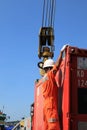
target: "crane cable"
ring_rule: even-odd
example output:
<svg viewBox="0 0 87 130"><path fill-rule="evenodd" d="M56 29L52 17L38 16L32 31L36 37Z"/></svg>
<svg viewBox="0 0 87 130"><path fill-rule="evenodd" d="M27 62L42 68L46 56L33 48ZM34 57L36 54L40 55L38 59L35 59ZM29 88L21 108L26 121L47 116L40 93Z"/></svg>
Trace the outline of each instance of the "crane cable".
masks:
<svg viewBox="0 0 87 130"><path fill-rule="evenodd" d="M42 27L45 26L46 28L46 26L50 27L54 27L55 11L56 0L44 0L43 9L42 22Z"/></svg>
<svg viewBox="0 0 87 130"><path fill-rule="evenodd" d="M55 15L55 3L56 5L55 0L52 0L51 5L52 6L51 9L51 20L49 21L51 21L50 25L54 27L54 23Z"/></svg>

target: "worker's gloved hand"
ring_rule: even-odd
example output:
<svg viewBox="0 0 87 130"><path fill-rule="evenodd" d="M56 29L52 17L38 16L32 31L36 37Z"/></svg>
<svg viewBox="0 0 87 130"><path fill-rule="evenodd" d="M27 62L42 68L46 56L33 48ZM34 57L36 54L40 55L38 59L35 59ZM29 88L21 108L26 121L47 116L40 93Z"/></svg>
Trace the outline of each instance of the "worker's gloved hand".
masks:
<svg viewBox="0 0 87 130"><path fill-rule="evenodd" d="M61 52L63 52L64 49L68 46L70 45L67 44L65 45L61 48Z"/></svg>

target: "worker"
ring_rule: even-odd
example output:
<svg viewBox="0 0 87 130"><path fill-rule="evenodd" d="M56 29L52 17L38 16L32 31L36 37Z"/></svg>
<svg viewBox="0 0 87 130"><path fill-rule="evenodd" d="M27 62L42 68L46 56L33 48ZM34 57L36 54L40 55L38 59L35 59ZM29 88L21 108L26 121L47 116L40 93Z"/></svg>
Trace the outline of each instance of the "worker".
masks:
<svg viewBox="0 0 87 130"><path fill-rule="evenodd" d="M45 129L43 130L59 130L59 126L58 111L57 103L58 103L57 99L58 95L58 89L55 79L55 75L58 69L60 62L62 58L62 53L60 53L60 55L56 63L55 64L54 66L54 61L51 59L46 60L43 67L45 71L46 74L44 75L43 79L43 83L42 87L44 100L44 108L43 112L44 118L44 125Z"/></svg>
<svg viewBox="0 0 87 130"><path fill-rule="evenodd" d="M51 59L49 59L44 62L43 69L45 70L45 74L42 81L43 81L42 89L44 101L43 114L44 126L44 130L60 130L59 120L58 115L58 104L57 106L58 102L58 89L55 79L55 75L59 68L60 62L61 64L62 57L62 53L66 46L64 45L62 49L61 50L60 57L59 55L58 59L54 65L54 61Z"/></svg>

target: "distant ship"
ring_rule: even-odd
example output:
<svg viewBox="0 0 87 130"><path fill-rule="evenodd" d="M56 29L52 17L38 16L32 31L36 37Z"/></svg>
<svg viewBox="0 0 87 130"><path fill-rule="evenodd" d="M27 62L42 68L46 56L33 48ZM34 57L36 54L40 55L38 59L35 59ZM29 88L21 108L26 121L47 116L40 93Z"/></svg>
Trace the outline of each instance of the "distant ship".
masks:
<svg viewBox="0 0 87 130"><path fill-rule="evenodd" d="M5 124L6 114L0 111L0 130L4 130L4 128Z"/></svg>

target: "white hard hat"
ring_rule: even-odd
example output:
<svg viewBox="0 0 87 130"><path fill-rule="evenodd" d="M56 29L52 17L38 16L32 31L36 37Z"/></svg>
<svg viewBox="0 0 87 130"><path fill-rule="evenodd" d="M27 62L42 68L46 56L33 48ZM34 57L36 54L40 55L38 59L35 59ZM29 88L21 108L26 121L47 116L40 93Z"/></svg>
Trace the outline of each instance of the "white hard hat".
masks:
<svg viewBox="0 0 87 130"><path fill-rule="evenodd" d="M54 65L54 61L51 59L49 59L45 61L43 67L44 68L49 67L53 67Z"/></svg>

